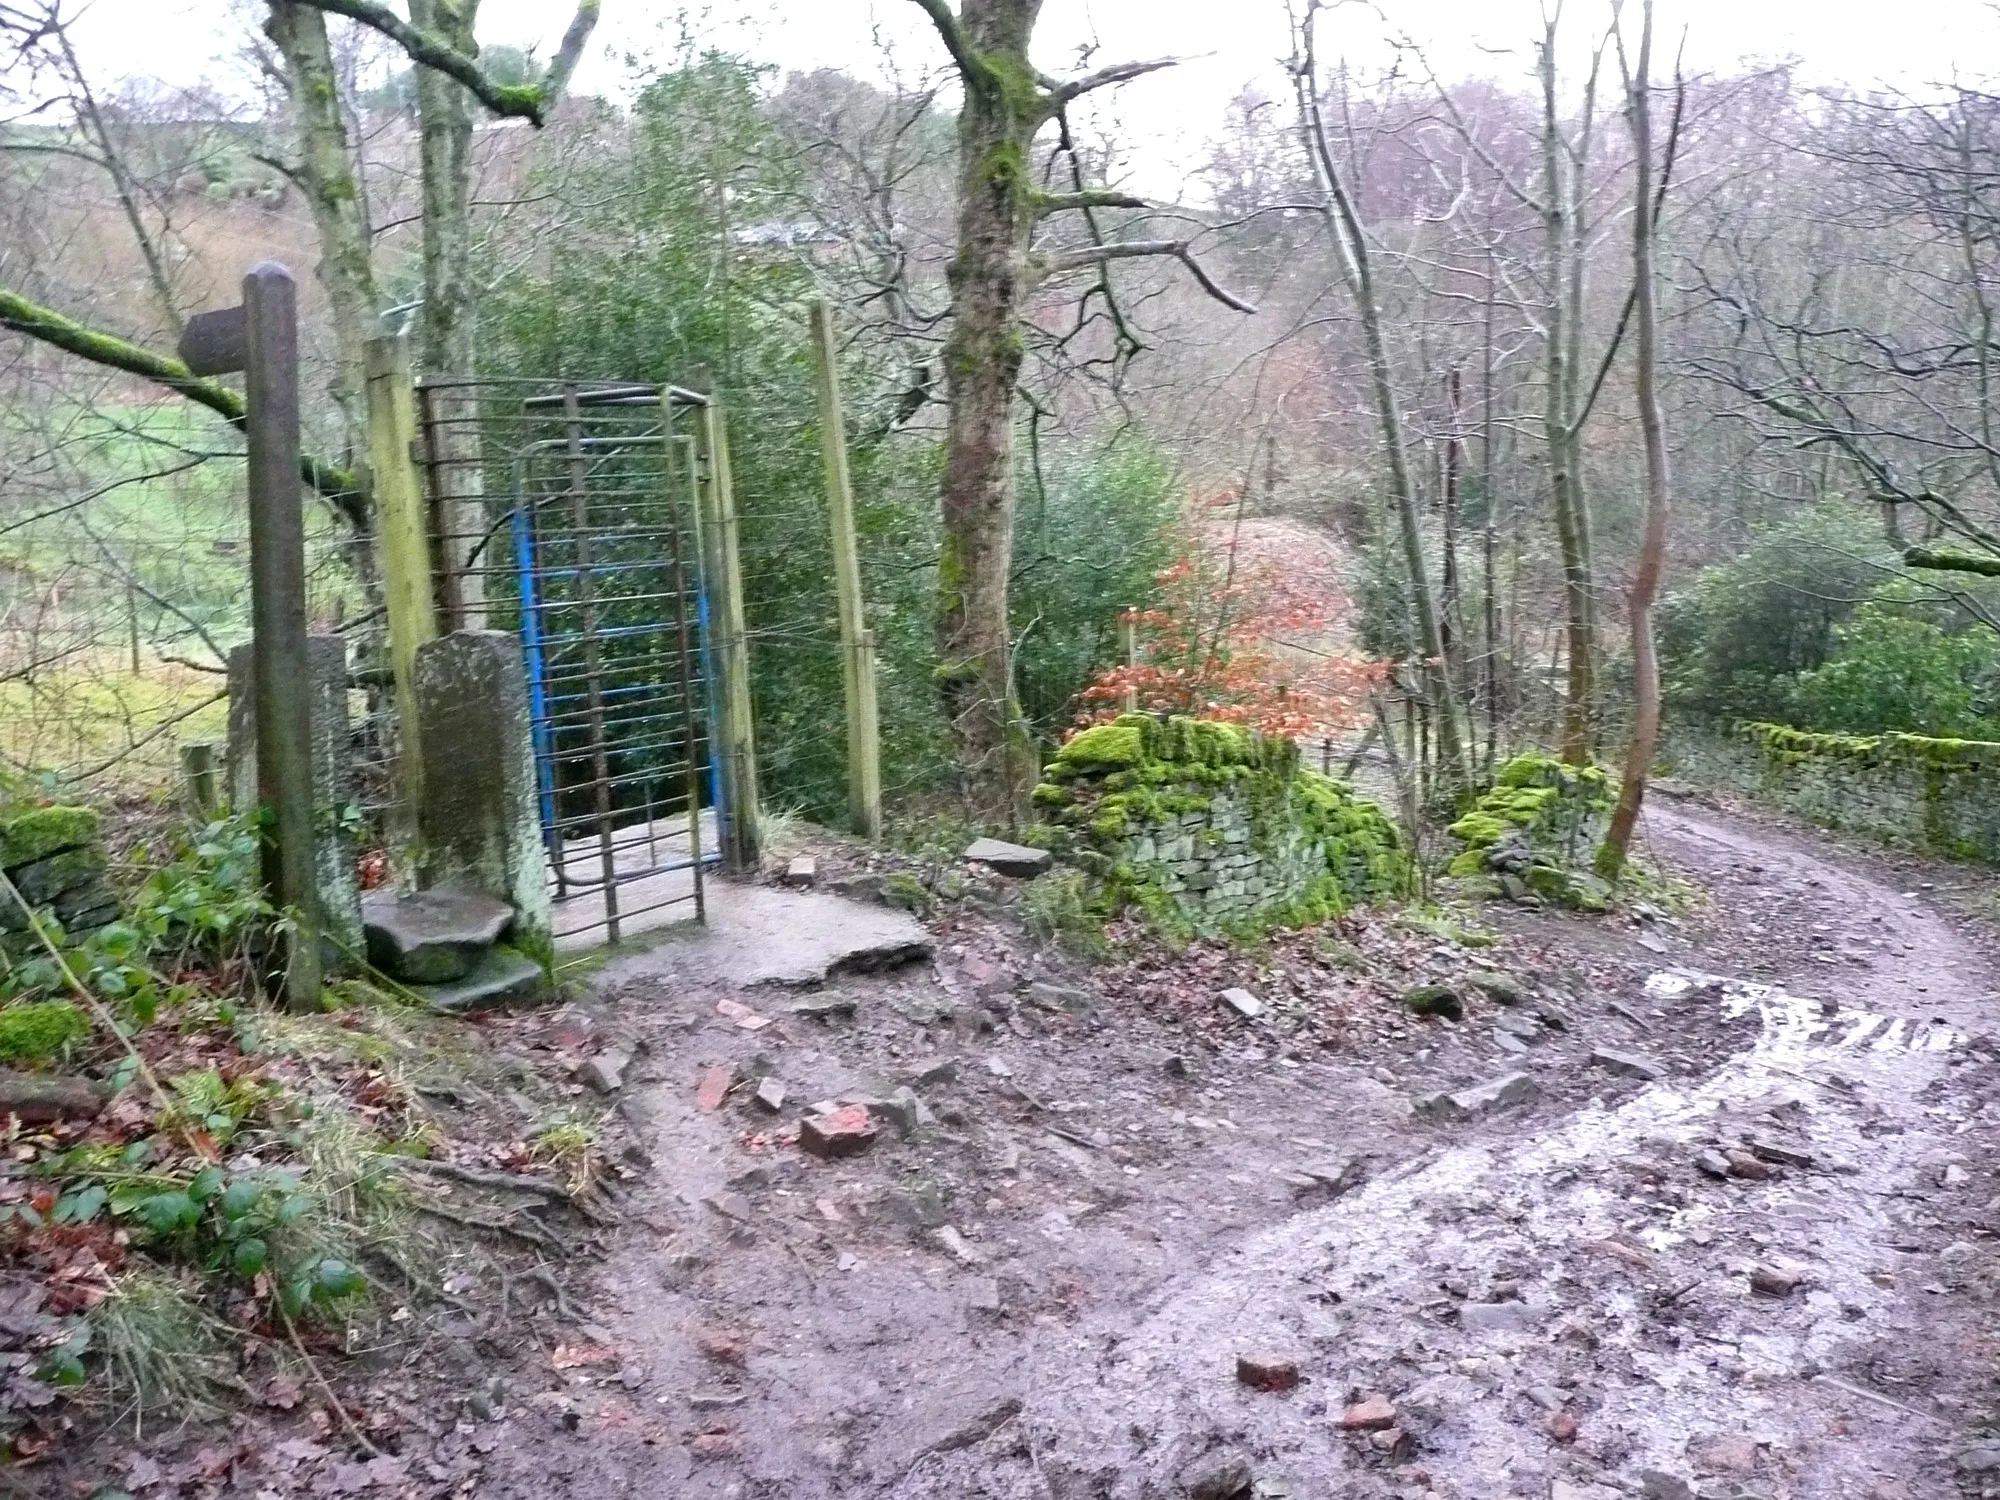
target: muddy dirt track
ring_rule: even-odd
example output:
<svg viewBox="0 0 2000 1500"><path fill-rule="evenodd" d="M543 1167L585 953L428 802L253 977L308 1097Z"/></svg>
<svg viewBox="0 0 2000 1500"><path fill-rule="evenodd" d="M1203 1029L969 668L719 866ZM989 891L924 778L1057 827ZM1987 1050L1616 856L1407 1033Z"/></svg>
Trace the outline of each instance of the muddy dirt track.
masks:
<svg viewBox="0 0 2000 1500"><path fill-rule="evenodd" d="M476 1444L482 1496L695 1497L1375 1497L1933 1500L1981 1492L1992 1387L1995 1028L1989 967L1974 938L1888 865L1739 817L1668 803L1649 814L1654 850L1713 896L1685 925L1495 909L1498 948L1417 939L1378 954L1278 955L1196 980L1138 966L1088 976L1030 952L1006 917L963 911L941 925L934 959L803 990L741 981L761 955L665 946L606 971L605 1014L649 1044L623 1106L644 1165L607 1264L576 1274L587 1326L497 1394L498 1410L439 1425L439 1454ZM809 1104L846 1098L888 1100L873 1146L844 1160L816 1161L782 1134ZM1484 968L1516 974L1525 991L1505 1005L1472 988L1462 1021L1414 1020L1384 996L1395 986ZM1425 1101L1518 1072L1525 1101L1469 1113ZM1292 1389L1257 1390L1237 1378L1244 1355L1298 1369ZM1238 981L1266 995L1266 1012L1246 1021L1213 998Z"/></svg>

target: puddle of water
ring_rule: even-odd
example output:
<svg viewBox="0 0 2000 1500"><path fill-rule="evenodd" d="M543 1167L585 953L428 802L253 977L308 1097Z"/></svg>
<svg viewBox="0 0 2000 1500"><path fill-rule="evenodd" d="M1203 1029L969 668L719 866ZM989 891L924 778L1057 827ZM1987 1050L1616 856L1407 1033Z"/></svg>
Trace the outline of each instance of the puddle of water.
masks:
<svg viewBox="0 0 2000 1500"><path fill-rule="evenodd" d="M1721 995L1724 1015L1733 1020L1757 1009L1764 1028L1750 1054L1751 1058L1784 1056L1787 1061L1822 1060L1839 1054L1866 1051L1889 1054L1948 1051L1965 1040L1965 1033L1944 1023L1890 1015L1841 1004L1830 1009L1821 1002L1798 996L1775 986L1741 981L1678 967L1655 972L1644 981L1646 994L1660 1000L1681 999L1692 993L1713 991Z"/></svg>

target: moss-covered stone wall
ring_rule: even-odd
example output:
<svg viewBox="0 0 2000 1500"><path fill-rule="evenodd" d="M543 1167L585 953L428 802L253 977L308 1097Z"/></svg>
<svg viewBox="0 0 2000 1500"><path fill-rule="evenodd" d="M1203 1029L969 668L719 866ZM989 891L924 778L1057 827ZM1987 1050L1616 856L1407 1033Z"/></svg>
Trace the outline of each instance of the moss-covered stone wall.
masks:
<svg viewBox="0 0 2000 1500"><path fill-rule="evenodd" d="M1349 785L1304 768L1295 742L1212 721L1129 714L1076 735L1052 761L1033 797L1061 854L1092 878L1103 910L1136 904L1168 930L1197 933L1240 931L1309 923L1403 890L1409 867L1395 826L1377 805L1356 795Z"/></svg>
<svg viewBox="0 0 2000 1500"><path fill-rule="evenodd" d="M1898 733L1864 736L1813 733L1777 724L1742 725L1741 734L1751 749L1754 778L1747 787L1755 795L1831 829L1849 831L1899 847L2000 865L2000 743L1927 737Z"/></svg>
<svg viewBox="0 0 2000 1500"><path fill-rule="evenodd" d="M1454 877L1491 873L1547 899L1588 908L1604 904L1609 888L1587 870L1616 799L1607 774L1597 766L1572 766L1550 756L1525 753L1499 767L1493 786L1446 831L1463 846L1447 868Z"/></svg>
<svg viewBox="0 0 2000 1500"><path fill-rule="evenodd" d="M29 905L52 914L65 932L73 936L104 925L116 917L116 902L105 884L106 857L100 842L98 815L91 809L68 806L0 806L0 868ZM0 890L0 954L12 960L40 950L26 915L10 893Z"/></svg>

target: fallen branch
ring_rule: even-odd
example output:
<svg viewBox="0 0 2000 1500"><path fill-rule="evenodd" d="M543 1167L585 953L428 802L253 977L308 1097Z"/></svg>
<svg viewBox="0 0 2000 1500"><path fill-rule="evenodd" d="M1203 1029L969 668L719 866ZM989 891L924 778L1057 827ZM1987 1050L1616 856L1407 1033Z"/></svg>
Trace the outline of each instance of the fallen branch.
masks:
<svg viewBox="0 0 2000 1500"><path fill-rule="evenodd" d="M526 1244L559 1256L566 1256L570 1250L535 1220L529 1219L523 1223L485 1218L477 1215L463 1214L435 1203L418 1200L411 1205L419 1213L467 1228L485 1231L517 1239Z"/></svg>
<svg viewBox="0 0 2000 1500"><path fill-rule="evenodd" d="M607 1214L561 1184L536 1177L469 1167L446 1161L389 1154L383 1159L403 1168L495 1191L520 1192L571 1208L596 1224L608 1226L619 1222L616 1216Z"/></svg>
<svg viewBox="0 0 2000 1500"><path fill-rule="evenodd" d="M291 1316L279 1301L275 1304L292 1346L321 1392L333 1408L336 1417L355 1442L373 1458L382 1458L387 1456L363 1434L347 1412L345 1406L331 1388L317 1364L303 1346Z"/></svg>

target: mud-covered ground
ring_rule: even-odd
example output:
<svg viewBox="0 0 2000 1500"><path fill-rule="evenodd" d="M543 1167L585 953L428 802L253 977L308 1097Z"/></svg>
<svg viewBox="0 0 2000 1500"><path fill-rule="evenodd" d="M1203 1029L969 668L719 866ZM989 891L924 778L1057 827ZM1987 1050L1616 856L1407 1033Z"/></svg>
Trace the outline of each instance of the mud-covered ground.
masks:
<svg viewBox="0 0 2000 1500"><path fill-rule="evenodd" d="M1592 1500L1613 1495L1929 1500L2000 1487L2000 1448L1977 1441L1992 1407L1994 1031L1983 932L1952 909L1984 898L1958 873L1833 850L1818 838L1736 813L1665 803L1648 815L1655 854L1710 895L1686 916L1588 918L1496 906L1481 914L1504 938L1376 920L1254 954L1197 953L1089 971L1032 950L1000 902L959 905L935 924L931 959L799 988L814 933L883 922L882 910L760 894L757 919L724 942L667 944L608 966L590 1003L604 1036L643 1042L621 1095L622 1219L595 1258L558 1266L571 1306L519 1295L511 1321L449 1324L394 1373L406 1415L392 1467L333 1463L339 1435L320 1434L310 1492L530 1497L1289 1496ZM878 1137L857 1155L821 1162L793 1139L801 1113L848 1098L877 1100ZM1467 996L1461 1020L1412 1018L1397 997L1433 979ZM1531 1098L1489 1110L1434 1101L1518 1072ZM242 1457L214 1493L258 1494L263 1460ZM524 1021L509 1043L533 1053L556 1017ZM1248 1019L1217 998L1235 984L1264 1002ZM1275 1391L1239 1379L1244 1356L1278 1372ZM475 1307L494 1294L470 1268L459 1292Z"/></svg>

